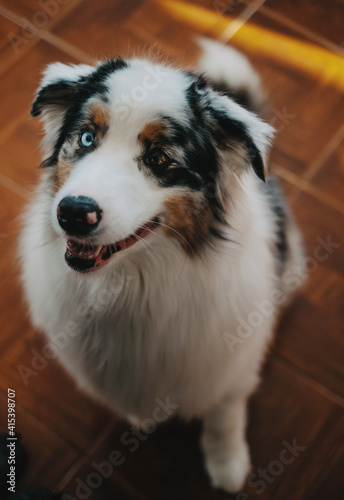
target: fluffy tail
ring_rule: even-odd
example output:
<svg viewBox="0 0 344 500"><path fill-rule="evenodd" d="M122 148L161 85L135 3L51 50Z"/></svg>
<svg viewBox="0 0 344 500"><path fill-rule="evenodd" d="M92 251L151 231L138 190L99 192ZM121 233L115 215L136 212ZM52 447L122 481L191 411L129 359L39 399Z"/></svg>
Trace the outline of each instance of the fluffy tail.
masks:
<svg viewBox="0 0 344 500"><path fill-rule="evenodd" d="M197 70L206 77L216 90L227 93L229 95L242 105L260 114L265 110L266 98L258 75L247 58L242 53L231 47L207 38L200 37L196 40L202 50L202 54L198 62Z"/></svg>

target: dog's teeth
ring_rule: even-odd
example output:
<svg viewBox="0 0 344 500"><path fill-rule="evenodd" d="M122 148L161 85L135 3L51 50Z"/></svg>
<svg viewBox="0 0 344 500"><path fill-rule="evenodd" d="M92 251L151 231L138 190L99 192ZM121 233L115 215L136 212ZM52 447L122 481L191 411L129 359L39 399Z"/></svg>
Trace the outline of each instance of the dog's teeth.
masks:
<svg viewBox="0 0 344 500"><path fill-rule="evenodd" d="M99 254L103 246L101 245L99 245L96 250L95 250L93 254L93 258L97 257Z"/></svg>

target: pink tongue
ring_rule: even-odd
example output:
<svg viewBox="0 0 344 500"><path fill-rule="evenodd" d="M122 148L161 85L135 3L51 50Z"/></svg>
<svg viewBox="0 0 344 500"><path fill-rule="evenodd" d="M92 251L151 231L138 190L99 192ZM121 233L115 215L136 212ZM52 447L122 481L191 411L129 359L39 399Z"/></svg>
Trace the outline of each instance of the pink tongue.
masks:
<svg viewBox="0 0 344 500"><path fill-rule="evenodd" d="M70 239L68 240L67 241L67 249L70 253L72 255L79 258L84 259L93 259L98 258L93 254L98 250L96 249L100 247L94 247L90 245L79 243ZM100 256L103 252L105 247L103 247L100 252L99 254Z"/></svg>

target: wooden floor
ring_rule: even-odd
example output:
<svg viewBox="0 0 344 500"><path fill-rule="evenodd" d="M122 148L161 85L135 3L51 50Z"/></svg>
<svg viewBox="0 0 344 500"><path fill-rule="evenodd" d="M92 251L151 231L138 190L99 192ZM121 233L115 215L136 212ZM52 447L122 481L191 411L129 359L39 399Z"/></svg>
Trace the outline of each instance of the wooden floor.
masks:
<svg viewBox="0 0 344 500"><path fill-rule="evenodd" d="M135 452L121 442L122 433L131 431L129 426L79 393L71 381L54 360L45 361L41 354L47 342L30 326L18 281L16 242L19 215L38 176L40 128L38 121L29 119L30 104L44 66L53 61L79 63L122 53L139 52L151 46L181 63L193 61L197 54L193 36L202 33L231 44L245 52L260 72L271 103L268 119L278 130L270 167L280 178L305 237L308 255L305 265L309 275L307 285L281 319L273 349L264 370L263 382L251 403L248 436L252 451L254 478L237 500L261 499L286 500L339 500L344 498L344 169L344 59L344 0L259 0L250 2L237 0L71 0L67 1L1 0L0 5L0 131L1 259L0 263L1 329L0 421L2 431L7 427L6 407L8 386L17 391L17 428L29 453L30 465L20 486L39 485L67 492L74 498L152 500L193 499L202 500L231 498L226 494L211 489L203 469L198 443L200 428L197 422L186 426L176 422L164 425L148 437L144 435ZM93 463L107 462L114 449L122 453L125 461L99 486ZM282 464L283 450L294 443L305 449L296 452L293 463ZM92 488L77 497L76 488L83 481ZM18 371L30 370L25 381Z"/></svg>

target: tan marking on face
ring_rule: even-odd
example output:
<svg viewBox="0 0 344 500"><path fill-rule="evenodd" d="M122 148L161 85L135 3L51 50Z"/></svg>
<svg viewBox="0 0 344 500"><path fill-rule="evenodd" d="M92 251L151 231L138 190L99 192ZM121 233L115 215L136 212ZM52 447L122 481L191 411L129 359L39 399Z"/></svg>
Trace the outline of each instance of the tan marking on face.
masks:
<svg viewBox="0 0 344 500"><path fill-rule="evenodd" d="M52 176L52 183L54 192L57 192L68 179L74 167L73 162L63 158L59 158L58 162L54 169ZM90 107L89 114L89 119L94 125L97 131L104 135L109 126L109 114L105 107L99 104L95 104ZM98 135L99 135L97 132L96 139L97 141Z"/></svg>
<svg viewBox="0 0 344 500"><path fill-rule="evenodd" d="M74 165L63 160L59 160L58 164L55 166L52 175L52 182L53 192L57 192L67 180L69 177L73 169Z"/></svg>
<svg viewBox="0 0 344 500"><path fill-rule="evenodd" d="M164 204L168 214L163 226L163 230L166 235L179 239L184 249L189 255L194 256L197 252L208 233L212 217L212 213L209 204L206 204L191 194L189 195L176 195L168 199Z"/></svg>
<svg viewBox="0 0 344 500"><path fill-rule="evenodd" d="M143 145L147 142L155 142L160 140L166 135L167 127L162 123L158 121L154 121L156 122L151 122L145 125L138 137L139 142Z"/></svg>
<svg viewBox="0 0 344 500"><path fill-rule="evenodd" d="M105 133L109 126L110 118L108 110L103 106L99 104L95 105L93 105L90 109L90 118L96 127L98 129L102 132Z"/></svg>

